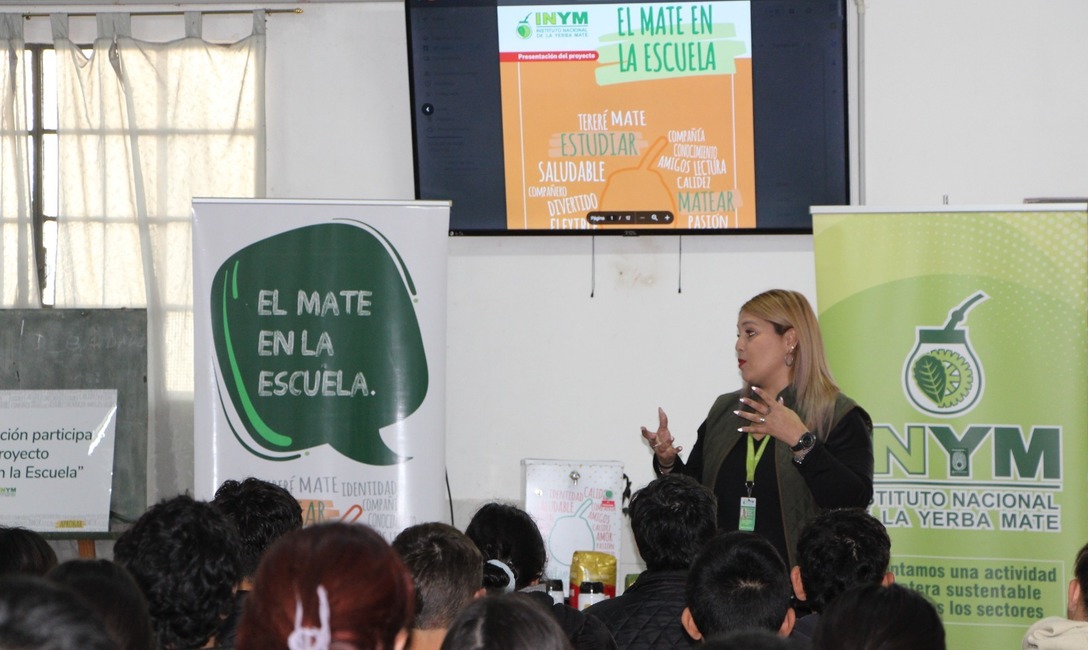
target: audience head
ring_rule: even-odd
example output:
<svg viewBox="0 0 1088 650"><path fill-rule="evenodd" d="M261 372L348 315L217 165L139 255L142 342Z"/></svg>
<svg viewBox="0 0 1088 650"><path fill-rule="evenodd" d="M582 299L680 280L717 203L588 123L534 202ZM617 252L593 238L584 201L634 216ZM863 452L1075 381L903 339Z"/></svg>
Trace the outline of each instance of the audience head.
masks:
<svg viewBox="0 0 1088 650"><path fill-rule="evenodd" d="M832 510L822 513L807 524L799 537L797 549L798 566L793 567L791 577L795 594L814 611L821 612L839 594L856 585L891 583L894 578L889 572L891 542L885 527L862 508Z"/></svg>
<svg viewBox="0 0 1088 650"><path fill-rule="evenodd" d="M236 528L212 504L181 495L161 502L153 506L119 537L114 547L114 559L128 570L144 594L159 644L165 650L202 647L215 633L232 608L234 589L242 574Z"/></svg>
<svg viewBox="0 0 1088 650"><path fill-rule="evenodd" d="M461 612L450 627L441 648L445 650L571 650L570 642L555 618L549 611L524 594L512 593L499 596L491 596L476 600Z"/></svg>
<svg viewBox="0 0 1088 650"><path fill-rule="evenodd" d="M412 621L415 599L411 576L393 549L377 532L362 524L336 523L315 525L284 535L265 552L254 578L254 587L247 598L237 633L236 650L269 650L310 646L307 641L327 635L327 640L342 650L398 650L404 647Z"/></svg>
<svg viewBox="0 0 1088 650"><path fill-rule="evenodd" d="M120 650L148 650L155 647L156 643L146 600L132 576L120 564L98 558L98 560L71 560L60 564L47 575L49 580L65 587L79 596L99 618L103 622L110 637Z"/></svg>
<svg viewBox="0 0 1088 650"><path fill-rule="evenodd" d="M489 503L480 508L470 522L465 532L481 551L485 562L483 578L483 584L489 593L501 593L512 588L519 590L531 585L542 577L547 559L545 545L536 523L528 513L512 505ZM511 587L507 568L514 577L514 583ZM493 560L506 566L497 566Z"/></svg>
<svg viewBox="0 0 1088 650"><path fill-rule="evenodd" d="M1069 584L1068 593L1068 618L1080 621L1088 621L1088 543L1077 554L1074 566L1074 577Z"/></svg>
<svg viewBox="0 0 1088 650"><path fill-rule="evenodd" d="M454 617L478 595L482 586L482 556L474 543L464 534L452 526L438 522L420 524L407 528L396 537L392 544L411 574L415 586L416 600L415 629L444 629L449 627Z"/></svg>
<svg viewBox="0 0 1088 650"><path fill-rule="evenodd" d="M771 543L756 533L735 531L718 536L711 540L697 557L689 573L686 590L687 606L681 619L689 635L696 639L749 629L762 629L786 635L793 629L794 613L790 606L790 584L785 564Z"/></svg>
<svg viewBox="0 0 1088 650"><path fill-rule="evenodd" d="M244 577L251 577L255 572L262 553L277 539L285 533L302 528L303 522L301 505L284 487L251 476L240 482L236 480L227 480L217 489L212 504L234 524L238 530L241 543L242 568Z"/></svg>
<svg viewBox="0 0 1088 650"><path fill-rule="evenodd" d="M9 575L0 578L0 648L10 649L59 650L116 650L118 646L113 642L96 614L74 593L41 577L24 575Z"/></svg>
<svg viewBox="0 0 1088 650"><path fill-rule="evenodd" d="M0 576L14 574L43 576L57 564L57 557L55 552L41 534L25 528L0 526Z"/></svg>
<svg viewBox="0 0 1088 650"><path fill-rule="evenodd" d="M853 588L841 594L822 612L813 637L813 650L945 650L944 628L935 606L918 592L895 584L887 585L864 585Z"/></svg>
<svg viewBox="0 0 1088 650"><path fill-rule="evenodd" d="M657 478L635 493L630 502L629 511L636 547L649 570L687 570L703 546L715 535L717 528L717 502L712 492L691 477L674 473Z"/></svg>

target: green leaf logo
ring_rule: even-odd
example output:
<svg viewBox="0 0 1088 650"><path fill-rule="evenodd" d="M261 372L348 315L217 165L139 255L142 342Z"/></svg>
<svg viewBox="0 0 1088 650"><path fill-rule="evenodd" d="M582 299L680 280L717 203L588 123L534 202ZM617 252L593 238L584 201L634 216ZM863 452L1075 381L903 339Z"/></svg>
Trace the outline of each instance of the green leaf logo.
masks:
<svg viewBox="0 0 1088 650"><path fill-rule="evenodd" d="M314 225L279 234L250 245L231 256L216 272L210 299L220 398L237 440L258 457L286 461L325 443L354 460L373 465L390 465L406 461L381 440L380 429L407 418L422 404L428 389L427 361L413 303L415 290L411 277L391 242L367 224L347 221Z"/></svg>
<svg viewBox="0 0 1088 650"><path fill-rule="evenodd" d="M914 367L913 375L921 391L935 403L939 404L943 398L946 378L943 366L934 356L928 354L919 358Z"/></svg>

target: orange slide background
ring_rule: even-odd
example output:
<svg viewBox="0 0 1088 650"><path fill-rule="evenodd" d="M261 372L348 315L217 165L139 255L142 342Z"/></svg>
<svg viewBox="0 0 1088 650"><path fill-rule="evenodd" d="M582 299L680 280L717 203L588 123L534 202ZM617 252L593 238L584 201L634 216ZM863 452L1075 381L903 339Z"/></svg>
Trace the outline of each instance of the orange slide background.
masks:
<svg viewBox="0 0 1088 650"><path fill-rule="evenodd" d="M751 228L755 226L755 193L751 58L737 58L735 75L712 74L654 79L598 86L595 73L597 61L500 62L509 228L560 229L589 227L584 218L589 211L672 211L677 218L669 228ZM610 133L615 143L635 144L634 148L614 146L602 155L589 155L566 142L567 156L562 152L562 134L585 133L592 137L601 132ZM717 147L716 164L678 155L686 144ZM699 142L669 142L669 133L702 128L705 137ZM613 115L627 116L642 111L645 118L638 124L614 124ZM599 120L592 125L580 123L579 115L596 115L607 113L603 132ZM552 179L558 179L563 170L584 180L543 180L540 165Z"/></svg>

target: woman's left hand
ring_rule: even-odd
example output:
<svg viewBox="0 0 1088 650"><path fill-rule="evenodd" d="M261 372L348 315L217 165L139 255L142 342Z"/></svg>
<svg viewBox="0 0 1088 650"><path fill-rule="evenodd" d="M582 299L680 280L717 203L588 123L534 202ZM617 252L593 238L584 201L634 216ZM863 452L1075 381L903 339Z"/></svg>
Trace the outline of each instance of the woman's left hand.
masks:
<svg viewBox="0 0 1088 650"><path fill-rule="evenodd" d="M751 422L748 426L741 427L741 431L757 434L767 434L782 441L791 447L797 445L803 435L808 429L796 412L785 406L782 399L775 400L761 388L753 386L752 391L761 399L741 398L740 400L747 410L738 410L733 413Z"/></svg>

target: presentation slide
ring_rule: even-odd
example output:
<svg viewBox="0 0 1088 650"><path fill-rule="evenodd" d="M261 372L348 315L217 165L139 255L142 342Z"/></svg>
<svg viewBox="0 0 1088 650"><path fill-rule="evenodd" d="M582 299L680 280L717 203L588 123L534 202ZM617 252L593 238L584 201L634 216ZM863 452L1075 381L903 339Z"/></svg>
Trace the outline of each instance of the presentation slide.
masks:
<svg viewBox="0 0 1088 650"><path fill-rule="evenodd" d="M755 228L756 220L750 3L733 1L660 4L627 4L500 6L497 11L508 228L564 230L598 227L684 229L719 228Z"/></svg>

